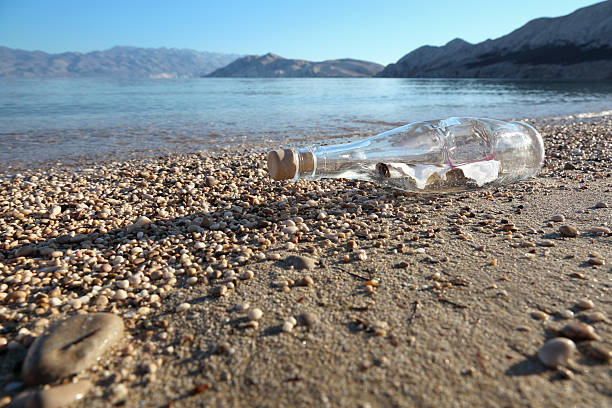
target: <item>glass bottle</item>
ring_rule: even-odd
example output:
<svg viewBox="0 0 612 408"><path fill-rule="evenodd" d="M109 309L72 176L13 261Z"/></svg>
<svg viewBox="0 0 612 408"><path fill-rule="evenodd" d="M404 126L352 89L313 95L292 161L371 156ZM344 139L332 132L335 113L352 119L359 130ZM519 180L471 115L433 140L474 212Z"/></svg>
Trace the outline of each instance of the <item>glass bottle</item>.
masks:
<svg viewBox="0 0 612 408"><path fill-rule="evenodd" d="M296 180L300 179L315 180L322 178L344 178L371 181L402 190L420 192L455 192L490 186L497 186L515 182L536 174L542 166L544 158L544 147L542 137L536 129L523 122L506 122L492 119L454 118L411 123L353 143L295 149L272 150L268 154L268 167L271 177L276 180Z"/></svg>

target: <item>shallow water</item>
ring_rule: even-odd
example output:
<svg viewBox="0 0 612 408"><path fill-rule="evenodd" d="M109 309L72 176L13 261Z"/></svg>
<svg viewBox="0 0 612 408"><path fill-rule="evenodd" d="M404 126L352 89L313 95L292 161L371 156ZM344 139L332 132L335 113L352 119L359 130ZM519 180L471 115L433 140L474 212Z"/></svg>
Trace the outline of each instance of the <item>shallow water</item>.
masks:
<svg viewBox="0 0 612 408"><path fill-rule="evenodd" d="M353 137L370 135L387 130L398 124L454 116L469 116L508 119L560 116L582 112L601 112L612 108L612 82L555 82L455 79L386 79L380 78L336 79L231 79L204 78L165 80L57 79L0 80L0 168L29 165L50 160L68 160L75 157L100 158L111 156L126 157L154 152L195 151L242 145L251 146L269 143L296 144L311 138Z"/></svg>

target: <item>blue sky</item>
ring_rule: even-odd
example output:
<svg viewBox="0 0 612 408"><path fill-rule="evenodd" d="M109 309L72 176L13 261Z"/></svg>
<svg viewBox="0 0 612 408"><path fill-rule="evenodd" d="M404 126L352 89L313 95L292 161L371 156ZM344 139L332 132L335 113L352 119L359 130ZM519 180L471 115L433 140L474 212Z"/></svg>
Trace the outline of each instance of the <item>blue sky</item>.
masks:
<svg viewBox="0 0 612 408"><path fill-rule="evenodd" d="M457 36L471 42L478 42L506 34L534 18L560 16L596 2L575 0L516 0L512 1L470 0L397 0L386 1L338 0L280 1L258 0L245 1L191 0L158 1L126 0L0 0L0 45L16 48L51 52L103 50L116 45L128 45L142 47L168 47L243 54L264 54L271 51L284 57L319 61L327 59L348 57L388 64L421 45L443 45Z"/></svg>

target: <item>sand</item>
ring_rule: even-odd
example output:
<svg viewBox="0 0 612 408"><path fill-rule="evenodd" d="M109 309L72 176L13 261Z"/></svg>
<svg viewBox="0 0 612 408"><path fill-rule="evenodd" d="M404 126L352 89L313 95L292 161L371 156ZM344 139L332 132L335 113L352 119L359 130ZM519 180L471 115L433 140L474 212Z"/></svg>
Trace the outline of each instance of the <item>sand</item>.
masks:
<svg viewBox="0 0 612 408"><path fill-rule="evenodd" d="M612 118L532 120L544 137L547 154L545 167L537 177L503 188L437 196L407 194L356 181L274 182L267 177L263 151L192 154L97 164L78 169L44 169L0 176L0 249L0 390L5 404L24 388L19 370L29 344L53 323L78 313L107 311L123 317L127 335L93 367L63 382L92 381L95 387L75 407L138 406L328 406L332 407L545 406L612 406L611 364L589 355L592 343L612 347L612 267ZM600 340L580 343L568 373L545 367L535 353L569 321L588 321L599 311L605 320L591 323ZM289 255L304 255L318 260L314 269L296 270L283 261ZM560 225L574 226L581 234L572 238L560 236ZM585 310L577 306L580 300L591 299L594 308ZM152 221L141 225L133 225L141 215ZM287 331L292 316L298 324ZM71 239L57 237L71 233L78 236ZM302 314L310 313L307 325Z"/></svg>

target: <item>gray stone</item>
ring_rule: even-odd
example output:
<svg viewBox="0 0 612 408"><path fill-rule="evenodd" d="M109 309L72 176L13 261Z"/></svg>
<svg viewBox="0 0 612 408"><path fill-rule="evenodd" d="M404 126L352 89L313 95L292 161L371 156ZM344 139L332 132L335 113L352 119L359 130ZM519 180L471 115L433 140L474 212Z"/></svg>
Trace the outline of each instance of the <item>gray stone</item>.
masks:
<svg viewBox="0 0 612 408"><path fill-rule="evenodd" d="M26 383L31 385L51 383L69 375L77 373L91 366L103 353L123 336L124 325L122 320L117 316L110 313L93 313L77 315L65 320L54 326L31 345L23 365L23 377Z"/></svg>
<svg viewBox="0 0 612 408"><path fill-rule="evenodd" d="M563 225L559 227L559 232L561 236L566 237L573 238L578 236L579 234L578 230L574 227L569 225Z"/></svg>
<svg viewBox="0 0 612 408"><path fill-rule="evenodd" d="M27 390L17 395L7 408L58 408L67 406L83 398L87 392L91 389L92 385L90 381L85 380L77 383L71 383L45 389L37 389Z"/></svg>
<svg viewBox="0 0 612 408"><path fill-rule="evenodd" d="M317 260L315 259L304 256L298 255L290 255L285 260L285 262L288 266L292 266L296 269L300 270L301 269L311 269L315 268Z"/></svg>

